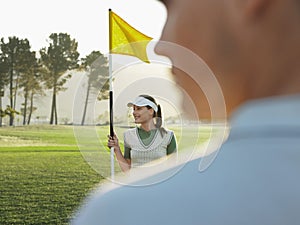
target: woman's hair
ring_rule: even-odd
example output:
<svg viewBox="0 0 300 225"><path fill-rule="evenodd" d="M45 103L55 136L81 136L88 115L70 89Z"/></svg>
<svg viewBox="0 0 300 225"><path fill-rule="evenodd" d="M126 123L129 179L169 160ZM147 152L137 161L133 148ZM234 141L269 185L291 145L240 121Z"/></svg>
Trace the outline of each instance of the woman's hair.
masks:
<svg viewBox="0 0 300 225"><path fill-rule="evenodd" d="M154 104L158 106L157 107L158 109L156 113L154 110L153 118L157 119L155 124L156 128L160 129L162 136L164 132L165 134L166 132L166 131L162 126L161 128L162 124L162 117L161 106L158 104L157 103L155 99L151 96L143 94L144 95L139 95L139 97L143 97L149 100L154 103ZM153 107L147 106L145 106L149 109Z"/></svg>

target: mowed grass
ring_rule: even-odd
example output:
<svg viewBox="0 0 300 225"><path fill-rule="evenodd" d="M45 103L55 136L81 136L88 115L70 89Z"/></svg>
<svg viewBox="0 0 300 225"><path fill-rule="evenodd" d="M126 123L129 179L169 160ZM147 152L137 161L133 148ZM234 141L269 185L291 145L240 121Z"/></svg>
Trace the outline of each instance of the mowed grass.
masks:
<svg viewBox="0 0 300 225"><path fill-rule="evenodd" d="M88 166L77 147L72 126L27 126L29 127L0 128L0 217L0 224L6 225L13 224L69 224L69 221L75 211L86 196L97 183L103 178Z"/></svg>
<svg viewBox="0 0 300 225"><path fill-rule="evenodd" d="M13 127L5 127L0 128L0 147L1 151L28 151L61 150L65 151L70 150L77 150L77 144L73 132L73 126L56 126L44 125L42 126L35 126Z"/></svg>
<svg viewBox="0 0 300 225"><path fill-rule="evenodd" d="M13 224L68 224L74 213L82 203L84 199L90 192L104 177L93 170L85 160L79 150L72 126L56 126L44 125L42 126L6 127L0 127L0 224L6 225ZM181 146L188 146L195 142L201 143L209 139L212 130L208 127L201 128L201 130L193 128L181 130L179 127L172 127ZM96 128L99 139L105 143L107 139L108 127L98 127ZM119 138L124 129L117 129Z"/></svg>

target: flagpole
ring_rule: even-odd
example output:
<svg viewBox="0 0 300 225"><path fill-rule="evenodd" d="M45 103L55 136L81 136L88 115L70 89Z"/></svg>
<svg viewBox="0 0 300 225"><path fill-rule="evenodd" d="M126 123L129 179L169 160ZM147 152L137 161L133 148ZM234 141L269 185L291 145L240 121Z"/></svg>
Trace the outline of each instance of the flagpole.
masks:
<svg viewBox="0 0 300 225"><path fill-rule="evenodd" d="M112 57L111 53L112 43L112 30L111 24L112 26L111 19L111 9L109 9L109 100L110 118L110 136L113 137L114 137L113 123L113 94L112 77ZM111 179L114 180L114 147L111 147L110 151L111 169Z"/></svg>
<svg viewBox="0 0 300 225"><path fill-rule="evenodd" d="M113 12L109 8L109 87L110 85L109 92L109 96L110 126L110 136L114 138L113 121L113 101L112 62L112 53L117 54L122 54L129 55L137 57L146 63L150 63L147 55L146 46L152 39L152 38L140 32L130 25L120 17ZM110 150L111 168L111 179L114 180L114 149L112 146ZM136 42L141 42L142 40L145 44L140 46L135 44L133 48L133 46L129 43ZM119 37L116 39L112 39L115 35ZM122 46L122 48L118 47Z"/></svg>

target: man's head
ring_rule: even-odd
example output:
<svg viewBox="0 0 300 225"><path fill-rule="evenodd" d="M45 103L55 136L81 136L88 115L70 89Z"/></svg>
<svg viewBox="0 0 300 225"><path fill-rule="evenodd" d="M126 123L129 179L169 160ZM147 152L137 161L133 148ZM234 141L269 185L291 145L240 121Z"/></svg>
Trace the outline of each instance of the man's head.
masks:
<svg viewBox="0 0 300 225"><path fill-rule="evenodd" d="M300 13L299 0L197 0L164 0L168 15L161 39L162 41L174 43L190 50L204 60L212 70L222 89L225 99L227 109L229 113L239 105L247 100L281 94L287 94L300 91L299 89L290 87L293 83L287 80L287 76L295 82L297 70L296 66L296 59L299 59L300 41ZM192 88L194 80L175 67L183 62L183 57L161 43L157 45L156 52L170 58L173 65L174 79L192 96L203 96L200 89ZM204 110L199 106L198 111ZM198 97L199 101L205 100ZM190 63L189 67L194 67ZM200 72L197 76L201 76Z"/></svg>

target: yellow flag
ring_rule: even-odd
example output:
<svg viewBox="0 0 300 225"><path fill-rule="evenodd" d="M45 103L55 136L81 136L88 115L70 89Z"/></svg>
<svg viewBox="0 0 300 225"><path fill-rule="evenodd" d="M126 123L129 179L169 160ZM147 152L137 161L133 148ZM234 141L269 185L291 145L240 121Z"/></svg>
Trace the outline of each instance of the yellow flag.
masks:
<svg viewBox="0 0 300 225"><path fill-rule="evenodd" d="M109 45L110 53L129 55L137 57L143 61L149 63L146 50L148 43L153 39L145 35L134 28L116 14L109 10Z"/></svg>

